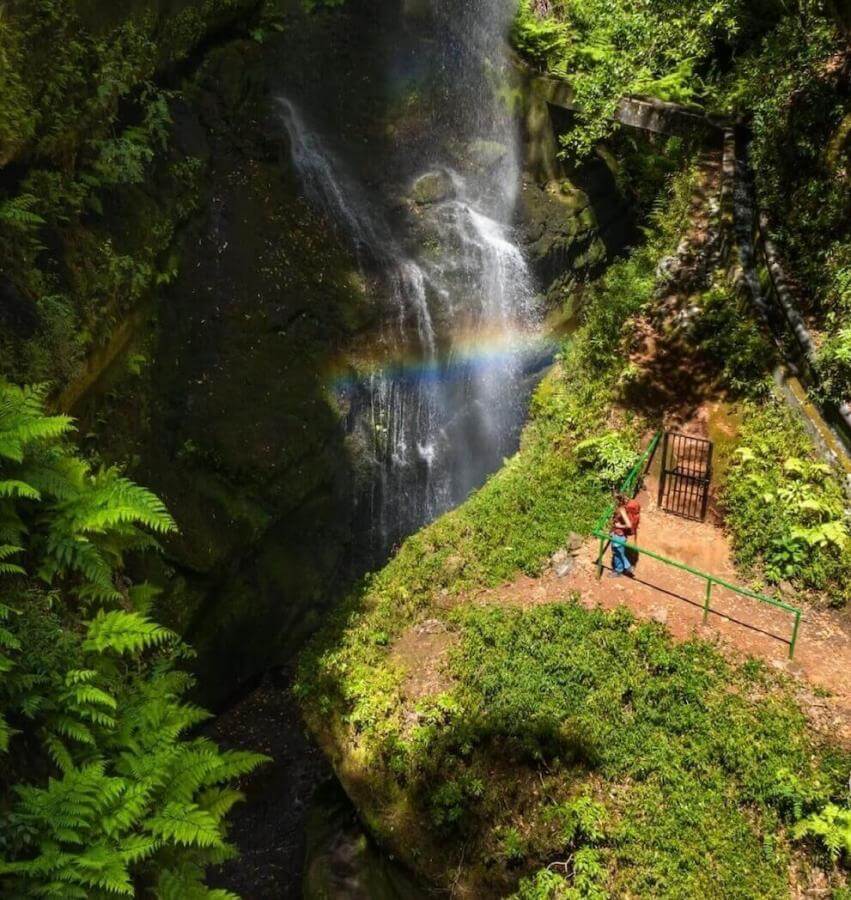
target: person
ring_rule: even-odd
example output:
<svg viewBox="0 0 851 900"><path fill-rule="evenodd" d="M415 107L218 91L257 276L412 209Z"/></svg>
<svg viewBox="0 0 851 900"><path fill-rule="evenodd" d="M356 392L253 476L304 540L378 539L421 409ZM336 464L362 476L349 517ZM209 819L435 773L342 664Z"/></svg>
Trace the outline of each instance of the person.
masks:
<svg viewBox="0 0 851 900"><path fill-rule="evenodd" d="M617 494L615 498L616 503L611 532L612 562L612 568L615 576L621 576L634 577L633 566L628 558L626 545L628 537L634 532L636 523L631 519L628 509L628 498L621 494Z"/></svg>

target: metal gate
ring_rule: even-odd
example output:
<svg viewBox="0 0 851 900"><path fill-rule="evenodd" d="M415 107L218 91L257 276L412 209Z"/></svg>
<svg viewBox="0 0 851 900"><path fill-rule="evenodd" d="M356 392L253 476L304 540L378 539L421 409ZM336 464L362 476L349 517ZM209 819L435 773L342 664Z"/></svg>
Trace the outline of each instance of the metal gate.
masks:
<svg viewBox="0 0 851 900"><path fill-rule="evenodd" d="M658 506L664 511L688 519L702 521L706 518L712 471L713 445L710 441L675 432L666 432L664 437Z"/></svg>

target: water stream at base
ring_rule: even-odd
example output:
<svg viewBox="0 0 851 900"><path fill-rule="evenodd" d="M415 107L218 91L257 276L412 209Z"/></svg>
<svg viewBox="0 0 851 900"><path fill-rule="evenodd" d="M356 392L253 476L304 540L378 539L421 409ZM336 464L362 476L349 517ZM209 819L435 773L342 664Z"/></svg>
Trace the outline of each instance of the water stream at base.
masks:
<svg viewBox="0 0 851 900"><path fill-rule="evenodd" d="M432 85L439 84L441 120L434 123L432 144L419 155L427 168L409 173L408 191L424 174L439 191L432 203L410 203L406 236L390 225L386 211L290 98L279 98L280 115L288 135L291 157L309 200L321 209L352 247L365 283L387 310L373 356L360 372L343 377L333 386L349 410L349 428L368 459L371 473L360 518L370 524L372 557L379 559L404 537L464 499L515 449L528 395L523 374L541 351L534 349L535 303L527 262L513 240L511 226L520 180L517 122L498 95L509 65L506 36L514 6L506 0L472 0L459 10L445 0L432 0L428 25L431 40L418 43L416 66L427 68ZM491 158L461 172L447 146L477 147Z"/></svg>

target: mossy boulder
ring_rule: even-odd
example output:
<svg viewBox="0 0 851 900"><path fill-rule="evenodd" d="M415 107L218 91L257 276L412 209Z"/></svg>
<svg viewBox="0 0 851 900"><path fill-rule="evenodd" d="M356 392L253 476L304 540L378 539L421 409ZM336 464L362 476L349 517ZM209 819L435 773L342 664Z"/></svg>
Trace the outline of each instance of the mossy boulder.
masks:
<svg viewBox="0 0 851 900"><path fill-rule="evenodd" d="M411 198L417 205L426 206L441 202L454 196L454 188L451 178L446 172L438 171L427 173L421 176L414 182L411 192Z"/></svg>
<svg viewBox="0 0 851 900"><path fill-rule="evenodd" d="M560 285L564 277L573 272L594 236L596 219L587 194L566 182L550 182L543 187L526 181L521 192L520 207L521 231L531 263L550 294L557 281Z"/></svg>

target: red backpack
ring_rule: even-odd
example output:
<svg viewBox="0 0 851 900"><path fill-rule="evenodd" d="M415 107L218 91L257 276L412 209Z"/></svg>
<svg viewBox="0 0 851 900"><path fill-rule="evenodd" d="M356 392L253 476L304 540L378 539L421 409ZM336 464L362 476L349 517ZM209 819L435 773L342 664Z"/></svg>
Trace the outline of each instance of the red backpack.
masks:
<svg viewBox="0 0 851 900"><path fill-rule="evenodd" d="M628 501L625 507L626 512L633 526L631 532L633 535L637 533L640 522L641 514L641 505L638 500L633 499Z"/></svg>

